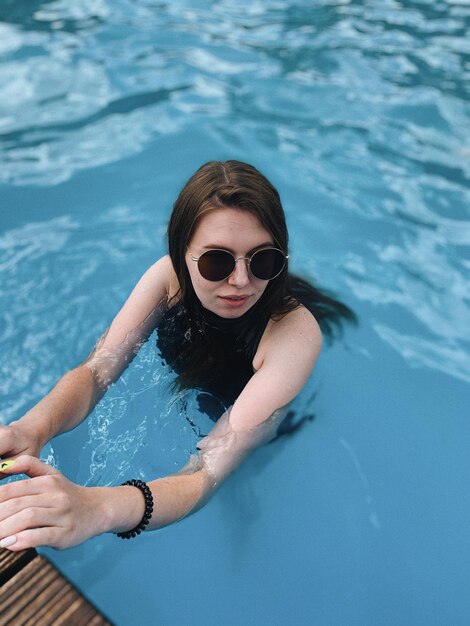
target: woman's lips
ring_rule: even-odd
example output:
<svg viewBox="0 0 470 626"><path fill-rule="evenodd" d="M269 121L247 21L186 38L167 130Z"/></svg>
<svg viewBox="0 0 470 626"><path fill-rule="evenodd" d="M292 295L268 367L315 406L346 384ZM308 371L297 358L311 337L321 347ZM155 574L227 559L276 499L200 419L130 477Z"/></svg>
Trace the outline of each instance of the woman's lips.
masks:
<svg viewBox="0 0 470 626"><path fill-rule="evenodd" d="M231 307L235 308L243 306L247 301L250 297L249 295L233 295L231 296L219 296L221 300L225 303L226 303Z"/></svg>

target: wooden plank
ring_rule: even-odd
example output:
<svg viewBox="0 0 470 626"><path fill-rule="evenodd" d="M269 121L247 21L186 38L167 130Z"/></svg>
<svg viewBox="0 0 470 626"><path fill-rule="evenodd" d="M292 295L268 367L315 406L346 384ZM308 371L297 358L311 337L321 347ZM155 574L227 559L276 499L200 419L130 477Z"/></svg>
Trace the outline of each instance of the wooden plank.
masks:
<svg viewBox="0 0 470 626"><path fill-rule="evenodd" d="M38 553L33 549L25 550L17 552L13 552L6 549L0 549L0 587L5 583L23 567L34 558L38 556Z"/></svg>
<svg viewBox="0 0 470 626"><path fill-rule="evenodd" d="M5 582L0 584L0 626L112 626L111 622L100 613L49 561L34 550L4 555L6 551L0 551L0 573L4 576ZM22 559L17 555L23 555Z"/></svg>

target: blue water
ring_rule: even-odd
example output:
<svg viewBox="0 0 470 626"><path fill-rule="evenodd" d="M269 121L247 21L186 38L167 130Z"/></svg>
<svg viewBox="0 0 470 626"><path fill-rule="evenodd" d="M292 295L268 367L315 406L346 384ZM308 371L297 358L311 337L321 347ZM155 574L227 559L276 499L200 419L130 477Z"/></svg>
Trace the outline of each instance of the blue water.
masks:
<svg viewBox="0 0 470 626"><path fill-rule="evenodd" d="M175 197L188 176L206 160L235 158L252 162L279 187L290 227L292 268L335 290L358 314L362 323L331 348L325 348L313 376L294 406L299 413L316 415L300 432L257 451L199 513L173 526L126 543L107 535L65 552L43 550L116 625L274 625L357 626L469 624L470 619L469 380L469 351L470 5L465 1L201 1L99 0L19 2L4 0L0 6L0 419L4 424L18 418L47 392L60 375L84 359L146 268L165 251L165 226ZM137 474L149 479L177 470L194 447L195 435L183 414L192 416L203 433L210 427L190 395L175 400L168 389L169 376L150 342L86 423L49 445L42 455L81 484L115 484Z"/></svg>

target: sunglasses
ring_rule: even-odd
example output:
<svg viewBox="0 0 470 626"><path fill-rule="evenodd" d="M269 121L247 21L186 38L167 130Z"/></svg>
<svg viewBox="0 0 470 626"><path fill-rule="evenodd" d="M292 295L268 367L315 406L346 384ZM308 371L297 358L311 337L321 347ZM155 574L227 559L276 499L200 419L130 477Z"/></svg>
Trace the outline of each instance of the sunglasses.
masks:
<svg viewBox="0 0 470 626"><path fill-rule="evenodd" d="M271 280L277 277L283 271L288 255L281 250L276 248L264 248L255 252L249 257L241 257L237 258L231 253L225 250L216 249L208 250L198 257L191 256L191 259L197 263L199 272L204 279L211 281L221 281L229 277L235 269L237 261L242 260L247 261L248 269L254 277L263 280Z"/></svg>

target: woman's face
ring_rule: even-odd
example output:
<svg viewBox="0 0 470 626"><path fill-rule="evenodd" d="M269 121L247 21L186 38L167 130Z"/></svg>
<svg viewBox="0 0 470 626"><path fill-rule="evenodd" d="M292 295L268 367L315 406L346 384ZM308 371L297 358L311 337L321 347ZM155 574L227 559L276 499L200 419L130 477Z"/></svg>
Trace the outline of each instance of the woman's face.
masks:
<svg viewBox="0 0 470 626"><path fill-rule="evenodd" d="M230 251L235 258L251 256L257 249L274 245L272 236L254 215L245 210L233 208L223 208L210 211L202 217L189 243L185 258L192 284L196 294L204 308L224 318L237 318L249 310L260 298L268 285L268 281L256 278L249 272L246 260L238 260L232 273L225 280L214 282L203 278L199 272L197 263L190 256L199 257L209 249L220 249Z"/></svg>

